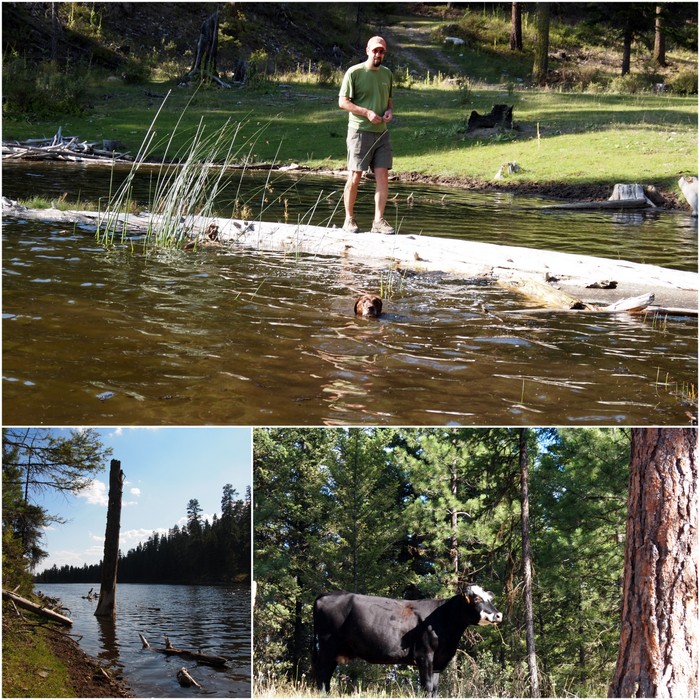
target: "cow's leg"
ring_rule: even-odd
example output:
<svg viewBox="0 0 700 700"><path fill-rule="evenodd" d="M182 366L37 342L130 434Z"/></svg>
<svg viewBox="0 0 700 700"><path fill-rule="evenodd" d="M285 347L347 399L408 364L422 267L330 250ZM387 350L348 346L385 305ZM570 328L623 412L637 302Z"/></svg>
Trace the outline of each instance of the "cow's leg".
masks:
<svg viewBox="0 0 700 700"><path fill-rule="evenodd" d="M433 672L433 663L432 654L428 654L424 655L421 655L416 658L416 663L418 667L420 684L424 692L429 696L435 697L437 691L437 684L434 685L434 679L437 679L439 674Z"/></svg>
<svg viewBox="0 0 700 700"><path fill-rule="evenodd" d="M438 694L439 682L439 673L435 671L432 675L432 697L438 697L439 693Z"/></svg>
<svg viewBox="0 0 700 700"><path fill-rule="evenodd" d="M314 655L313 664L314 677L318 690L330 691L330 682L333 674L337 666L337 662L335 653L322 646L319 647Z"/></svg>

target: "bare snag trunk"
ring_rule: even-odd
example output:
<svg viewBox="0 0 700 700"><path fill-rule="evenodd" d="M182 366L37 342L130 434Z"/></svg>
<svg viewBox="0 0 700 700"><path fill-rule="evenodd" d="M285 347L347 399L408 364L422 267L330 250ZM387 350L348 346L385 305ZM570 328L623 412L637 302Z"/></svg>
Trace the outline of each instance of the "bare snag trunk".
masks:
<svg viewBox="0 0 700 700"><path fill-rule="evenodd" d="M117 460L111 460L109 496L103 561L102 566L100 595L95 615L99 617L115 617L116 585L119 548L120 520L124 475L121 469L121 463Z"/></svg>
<svg viewBox="0 0 700 700"><path fill-rule="evenodd" d="M620 646L614 678L609 689L609 697L633 697L698 698L698 655L697 624L698 610L697 477L697 430L693 428L679 429L637 428L632 431Z"/></svg>

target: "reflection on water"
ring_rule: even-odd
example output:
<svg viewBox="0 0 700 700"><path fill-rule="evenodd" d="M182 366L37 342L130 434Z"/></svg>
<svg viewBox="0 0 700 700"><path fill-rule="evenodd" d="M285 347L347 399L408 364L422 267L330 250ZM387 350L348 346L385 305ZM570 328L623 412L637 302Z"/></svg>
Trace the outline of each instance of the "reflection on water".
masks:
<svg viewBox="0 0 700 700"><path fill-rule="evenodd" d="M403 275L338 259L288 258L279 253L210 249L192 253L99 248L89 234L47 224L3 221L3 407L5 424L236 424L240 425L403 424L419 425L608 424L687 424L690 407L684 400L695 391L697 372L697 321L690 318L649 319L639 316L605 316L582 314L509 314L526 304L514 295L475 281L437 275ZM351 311L357 290L379 291L383 287L386 314L379 320L356 319Z"/></svg>
<svg viewBox="0 0 700 700"><path fill-rule="evenodd" d="M91 584L38 584L37 589L47 595L59 598L69 610L73 622L72 633L80 636L80 646L88 654L102 661L104 666L122 674L135 697L191 697L193 688L181 688L175 676L184 665L203 688L196 693L218 697L250 697L251 651L250 592L248 588L235 589L220 587L119 584L117 591L117 609L116 620L94 617L96 602L83 599ZM143 648L138 633L144 634L154 648L164 646L163 635L167 635L175 647L202 651L227 657L228 661L225 668L214 668L175 656L170 657Z"/></svg>

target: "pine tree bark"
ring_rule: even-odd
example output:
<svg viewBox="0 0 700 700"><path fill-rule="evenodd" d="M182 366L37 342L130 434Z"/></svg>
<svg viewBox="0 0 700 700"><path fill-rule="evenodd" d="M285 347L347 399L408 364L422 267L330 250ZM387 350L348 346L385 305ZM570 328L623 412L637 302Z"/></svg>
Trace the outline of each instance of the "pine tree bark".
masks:
<svg viewBox="0 0 700 700"><path fill-rule="evenodd" d="M697 429L653 429L633 429L632 435L620 645L614 678L609 689L609 697L633 697L698 698L698 650L697 629L698 607L698 566Z"/></svg>
<svg viewBox="0 0 700 700"><path fill-rule="evenodd" d="M537 84L544 84L547 78L548 70L549 37L550 29L550 3L546 2L539 2L537 5L537 36L535 50L535 55L533 69L533 81Z"/></svg>
<svg viewBox="0 0 700 700"><path fill-rule="evenodd" d="M124 474L121 470L121 463L117 460L111 460L110 471L110 481L106 531L101 576L101 584L99 601L94 616L103 617L115 617L115 612L117 569L118 565L119 547L120 521Z"/></svg>
<svg viewBox="0 0 700 700"><path fill-rule="evenodd" d="M531 697L540 698L540 692L535 644L533 604L532 597L532 557L530 537L529 510L529 470L527 444L527 429L520 429L519 452L519 458L521 478L521 515L523 571L523 591L525 610L526 642L531 691Z"/></svg>
<svg viewBox="0 0 700 700"><path fill-rule="evenodd" d="M663 67L667 66L666 57L665 35L663 25L663 17L664 9L662 5L656 5L655 30L655 36L653 54L653 59L656 64Z"/></svg>
<svg viewBox="0 0 700 700"><path fill-rule="evenodd" d="M509 49L523 51L522 34L522 10L520 2L512 2L511 13L511 30L509 42Z"/></svg>

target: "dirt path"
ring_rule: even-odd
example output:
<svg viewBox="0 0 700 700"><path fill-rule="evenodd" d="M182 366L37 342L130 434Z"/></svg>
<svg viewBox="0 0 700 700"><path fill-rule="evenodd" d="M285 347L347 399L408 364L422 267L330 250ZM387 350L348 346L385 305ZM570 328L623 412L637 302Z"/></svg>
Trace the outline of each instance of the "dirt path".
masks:
<svg viewBox="0 0 700 700"><path fill-rule="evenodd" d="M438 64L443 65L453 74L462 74L462 68L452 55L455 51L454 47L447 45L439 46L434 44L431 35L437 25L436 21L428 18L414 17L401 20L384 30L384 34L389 46L389 51L396 54L399 61L408 65L409 69L423 76L430 71L435 72L433 66ZM422 55L427 49L432 52L430 66Z"/></svg>

